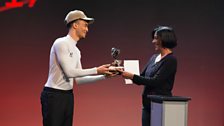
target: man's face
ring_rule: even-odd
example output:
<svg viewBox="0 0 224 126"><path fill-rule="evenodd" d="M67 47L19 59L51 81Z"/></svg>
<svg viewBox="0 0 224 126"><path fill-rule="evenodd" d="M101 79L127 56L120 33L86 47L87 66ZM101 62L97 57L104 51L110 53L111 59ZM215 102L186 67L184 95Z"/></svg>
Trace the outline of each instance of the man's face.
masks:
<svg viewBox="0 0 224 126"><path fill-rule="evenodd" d="M80 39L85 38L88 31L88 22L87 22L83 20L79 20L75 23L76 27L76 31L77 35Z"/></svg>

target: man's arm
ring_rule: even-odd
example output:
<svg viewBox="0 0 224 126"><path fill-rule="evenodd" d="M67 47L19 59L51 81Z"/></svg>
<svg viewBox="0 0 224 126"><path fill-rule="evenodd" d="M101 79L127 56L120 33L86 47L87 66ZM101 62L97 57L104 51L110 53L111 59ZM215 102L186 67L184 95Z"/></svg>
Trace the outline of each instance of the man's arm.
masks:
<svg viewBox="0 0 224 126"><path fill-rule="evenodd" d="M77 84L83 84L97 81L101 80L106 79L105 75L92 75L94 76L89 76L79 77L75 78Z"/></svg>
<svg viewBox="0 0 224 126"><path fill-rule="evenodd" d="M98 74L112 74L109 72L109 68L107 67L111 66L108 64L97 67L86 69L82 69L82 67L78 67L78 68L75 66L80 66L80 56L79 52L74 52L71 57L69 53L68 47L67 46L69 45L64 44L61 42L56 42L54 46L54 51L56 52L56 56L59 64L61 68L66 75L67 77L72 78L84 76ZM76 58L71 58L74 57Z"/></svg>

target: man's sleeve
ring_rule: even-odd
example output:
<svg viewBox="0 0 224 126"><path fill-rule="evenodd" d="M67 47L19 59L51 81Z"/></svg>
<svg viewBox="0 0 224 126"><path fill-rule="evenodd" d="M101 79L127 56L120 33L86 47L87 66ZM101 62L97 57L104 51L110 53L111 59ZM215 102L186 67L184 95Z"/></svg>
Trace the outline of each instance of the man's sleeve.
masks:
<svg viewBox="0 0 224 126"><path fill-rule="evenodd" d="M92 75L94 76L89 76L79 77L75 78L77 84L83 84L97 81L102 80L106 78L104 75Z"/></svg>
<svg viewBox="0 0 224 126"><path fill-rule="evenodd" d="M74 58L71 58L69 54L68 45L67 45L62 42L57 42L54 44L54 48L53 48L56 53L56 56L59 64L61 68L67 77L72 78L83 76L95 74L97 74L97 68L84 69L80 68L76 68L79 59L78 56L77 52L74 52L73 56L78 58L74 61Z"/></svg>

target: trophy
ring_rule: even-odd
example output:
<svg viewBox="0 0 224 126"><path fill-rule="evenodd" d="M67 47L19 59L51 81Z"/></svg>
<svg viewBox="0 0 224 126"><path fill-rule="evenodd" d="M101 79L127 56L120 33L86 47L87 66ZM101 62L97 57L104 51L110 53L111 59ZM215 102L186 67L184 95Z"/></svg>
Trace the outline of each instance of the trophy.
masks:
<svg viewBox="0 0 224 126"><path fill-rule="evenodd" d="M120 54L120 49L114 48L114 46L111 50L111 55L114 59L114 60L111 65L116 67L120 67L122 62L122 61L117 59L119 54Z"/></svg>
<svg viewBox="0 0 224 126"><path fill-rule="evenodd" d="M120 49L114 48L114 46L111 50L111 55L113 59L114 57L114 61L112 62L110 67L108 68L112 70L109 71L116 73L116 74L120 74L117 70L116 72L116 68L123 68L123 66L121 66L122 60L118 60L118 56L120 53Z"/></svg>

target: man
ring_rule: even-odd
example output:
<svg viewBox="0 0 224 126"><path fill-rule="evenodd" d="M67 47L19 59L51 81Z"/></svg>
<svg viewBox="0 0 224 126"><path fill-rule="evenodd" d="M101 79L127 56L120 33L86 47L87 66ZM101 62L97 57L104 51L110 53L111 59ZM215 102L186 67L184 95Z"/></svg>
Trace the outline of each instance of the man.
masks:
<svg viewBox="0 0 224 126"><path fill-rule="evenodd" d="M64 37L56 39L51 49L50 55L49 72L48 79L45 85L41 95L42 112L43 120L43 126L72 126L73 114L74 105L73 86L73 80L75 79L76 83L79 84L101 80L106 78L106 76L113 76L114 74L109 71L109 64L93 68L87 69L82 69L82 66L80 60L81 57L80 52L76 45L80 39L85 38L88 31L88 25L94 22L94 18L88 18L83 12L78 10L75 10L68 13L65 19L66 24L69 30L68 35Z"/></svg>

